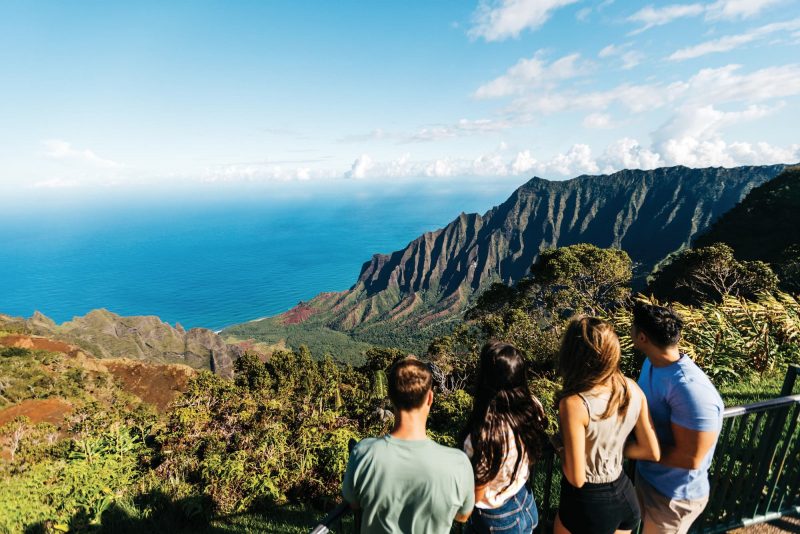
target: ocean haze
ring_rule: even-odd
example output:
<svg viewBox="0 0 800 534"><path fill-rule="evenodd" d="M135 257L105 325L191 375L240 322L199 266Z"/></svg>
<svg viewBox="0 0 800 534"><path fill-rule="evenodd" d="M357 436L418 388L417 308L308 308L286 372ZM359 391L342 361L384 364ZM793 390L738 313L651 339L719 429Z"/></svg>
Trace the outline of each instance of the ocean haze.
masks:
<svg viewBox="0 0 800 534"><path fill-rule="evenodd" d="M0 313L29 317L37 309L60 323L99 307L124 315L156 315L169 322L215 329L257 318L277 314L321 292L347 289L356 281L362 265L375 253L399 249L421 233L443 226L463 212L484 212L505 199L524 179L462 180L406 181L370 185L343 181L323 187L318 184L237 188L214 186L203 189L154 194L130 191L65 199L55 192L39 196L39 203L27 201L0 212Z"/></svg>

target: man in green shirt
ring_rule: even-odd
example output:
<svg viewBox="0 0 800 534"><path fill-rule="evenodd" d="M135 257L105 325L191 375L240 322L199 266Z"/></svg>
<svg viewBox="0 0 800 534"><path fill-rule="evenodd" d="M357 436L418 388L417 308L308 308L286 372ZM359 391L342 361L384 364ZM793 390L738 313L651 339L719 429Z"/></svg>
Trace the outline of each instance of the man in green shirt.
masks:
<svg viewBox="0 0 800 534"><path fill-rule="evenodd" d="M466 522L474 506L474 479L470 461L462 451L440 445L426 437L426 421L433 401L432 376L427 366L415 358L410 357L397 362L388 372L388 387L389 397L394 407L395 425L391 433L381 437L363 439L352 451L343 481L342 497L354 507L362 510L362 533L449 534L453 520Z"/></svg>

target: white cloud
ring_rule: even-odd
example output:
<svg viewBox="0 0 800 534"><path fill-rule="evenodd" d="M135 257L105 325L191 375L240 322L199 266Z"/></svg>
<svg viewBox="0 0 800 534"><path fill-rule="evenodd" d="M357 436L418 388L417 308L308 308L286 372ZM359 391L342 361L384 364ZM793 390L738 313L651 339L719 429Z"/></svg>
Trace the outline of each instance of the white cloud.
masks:
<svg viewBox="0 0 800 534"><path fill-rule="evenodd" d="M613 142L597 153L588 145L579 143L547 157L537 158L529 148L512 154L506 153L507 147L471 158L443 157L427 160L413 160L407 152L394 160L378 161L366 154L360 155L346 172L303 168L245 167L226 166L205 177L205 181L255 182L347 179L370 180L433 178L539 176L552 179L569 178L583 174L611 173L623 169L650 169L670 165L683 165L696 167L800 162L800 143L781 148L764 142L726 142L715 132L689 128L676 132L680 137L663 139L648 148L635 139L624 137ZM740 115L708 109L703 116L710 117L719 124L746 116L757 116L759 111L747 110ZM37 187L68 187L76 184L54 180L35 185Z"/></svg>
<svg viewBox="0 0 800 534"><path fill-rule="evenodd" d="M532 88L551 86L558 82L584 74L590 69L587 64L579 65L580 55L576 53L564 56L550 63L546 61L544 52L539 50L529 59L523 58L507 70L505 74L479 87L474 94L475 98L483 99L498 98L521 93Z"/></svg>
<svg viewBox="0 0 800 534"><path fill-rule="evenodd" d="M108 169L121 167L120 164L111 160L101 158L92 151L88 149L81 150L73 148L69 142L63 140L53 139L44 141L45 155L48 159L71 161L89 165L95 167Z"/></svg>
<svg viewBox="0 0 800 534"><path fill-rule="evenodd" d="M653 134L654 140L657 145L673 139L686 137L701 138L708 138L717 135L719 131L732 125L755 120L762 118L778 110L781 106L770 107L751 105L744 109L736 111L722 111L717 109L712 105L700 106L688 105L682 108Z"/></svg>
<svg viewBox="0 0 800 534"><path fill-rule="evenodd" d="M598 52L598 57L603 58L611 57L612 56L617 55L623 52L628 45L620 45L610 44L605 47Z"/></svg>
<svg viewBox="0 0 800 534"><path fill-rule="evenodd" d="M780 104L773 107L751 105L744 109L736 111L721 111L710 105L699 107L689 105L683 108L668 121L653 133L653 146L668 165L680 164L690 166L732 166L750 164L788 163L794 161L798 146L786 148L773 147L763 142L753 144L742 142L726 143L721 136L721 130L732 125L760 119L782 108Z"/></svg>
<svg viewBox="0 0 800 534"><path fill-rule="evenodd" d="M306 166L281 165L265 162L261 163L233 164L221 165L208 168L201 174L201 181L205 183L228 182L251 182L255 183L266 182L292 182L334 178L337 174L331 170L312 169Z"/></svg>
<svg viewBox="0 0 800 534"><path fill-rule="evenodd" d="M739 164L742 165L746 164L753 165L773 163L794 163L800 161L800 144L794 144L788 147L775 147L765 142L753 143L729 143L728 148L732 158Z"/></svg>
<svg viewBox="0 0 800 534"><path fill-rule="evenodd" d="M645 56L643 53L636 51L629 51L622 55L622 60L623 64L622 67L625 71L633 68L639 65Z"/></svg>
<svg viewBox="0 0 800 534"><path fill-rule="evenodd" d="M783 0L718 0L707 7L707 18L712 19L726 19L749 18L759 14L762 11L769 7L779 4Z"/></svg>
<svg viewBox="0 0 800 534"><path fill-rule="evenodd" d="M765 25L745 33L727 36L717 39L708 41L692 46L680 49L670 55L668 59L674 61L678 61L700 57L709 54L729 51L759 39L764 38L777 32L786 31L792 31L800 29L800 19L794 19L789 21Z"/></svg>
<svg viewBox="0 0 800 534"><path fill-rule="evenodd" d="M516 175L526 174L536 166L537 161L531 154L530 150L524 150L526 151L519 152L511 162L511 174Z"/></svg>
<svg viewBox="0 0 800 534"><path fill-rule="evenodd" d="M581 9L577 12L575 16L578 21L585 22L588 20L592 12L591 8L586 7Z"/></svg>
<svg viewBox="0 0 800 534"><path fill-rule="evenodd" d="M592 156L591 149L588 145L582 144L575 144L565 153L560 153L547 162L538 166L539 171L546 175L558 174L564 176L573 176L581 174L594 173L599 172L599 167Z"/></svg>
<svg viewBox="0 0 800 534"><path fill-rule="evenodd" d="M474 134L498 132L511 128L513 123L506 120L484 119L461 119L455 123L446 125L436 125L424 127L410 135L400 136L401 140L405 142L414 142L433 141L450 138L461 137Z"/></svg>
<svg viewBox="0 0 800 534"><path fill-rule="evenodd" d="M635 114L658 108L672 101L678 95L674 90L674 85L646 84L639 85L623 84L607 90L582 93L566 90L536 94L526 95L515 100L509 110L524 114L541 114L546 115L564 111L592 110L599 111L608 109L611 105L619 104Z"/></svg>
<svg viewBox="0 0 800 534"><path fill-rule="evenodd" d="M482 38L488 41L497 41L519 36L522 31L528 29L535 30L544 24L557 9L577 2L579 0L503 0L490 2L486 0L482 0L478 7L473 15L473 26L468 33L471 38Z"/></svg>
<svg viewBox="0 0 800 534"><path fill-rule="evenodd" d="M756 103L800 94L800 64L792 64L775 67L768 67L746 74L739 74L742 65L731 64L720 68L702 69L684 84L679 84L675 91L685 94L690 102L712 103L737 102Z"/></svg>
<svg viewBox="0 0 800 534"><path fill-rule="evenodd" d="M622 169L652 169L663 165L663 160L659 154L641 146L637 140L626 137L618 140L607 147L600 159L600 164L604 172L611 172Z"/></svg>
<svg viewBox="0 0 800 534"><path fill-rule="evenodd" d="M629 70L639 65L646 55L637 50L629 50L633 43L627 43L623 45L616 45L612 44L605 47L598 52L598 57L603 58L608 58L618 56L621 60L622 64L621 66L623 70Z"/></svg>
<svg viewBox="0 0 800 534"><path fill-rule="evenodd" d="M628 21L642 24L642 26L636 30L629 33L632 35L640 33L654 27L664 25L680 18L700 16L705 10L705 6L698 3L691 4L673 4L662 7L647 6L628 17Z"/></svg>
<svg viewBox="0 0 800 534"><path fill-rule="evenodd" d="M651 28L667 24L680 18L696 17L705 14L706 20L717 20L722 19L729 20L750 18L759 14L769 7L779 4L785 0L719 0L709 4L692 3L688 4L673 4L662 7L654 7L650 5L640 10L628 17L627 21L642 24L638 29L631 31L629 35L639 34Z"/></svg>
<svg viewBox="0 0 800 534"><path fill-rule="evenodd" d="M362 179L366 177L368 172L373 166L373 162L370 156L366 154L361 154L353 163L350 170L345 175L346 177L356 179Z"/></svg>
<svg viewBox="0 0 800 534"><path fill-rule="evenodd" d="M585 117L582 123L584 127L594 129L606 129L612 127L612 120L610 115L606 113L592 113Z"/></svg>
<svg viewBox="0 0 800 534"><path fill-rule="evenodd" d="M638 85L622 84L607 90L582 93L563 88L556 91L531 92L514 100L506 111L526 118L531 114L547 115L567 111L578 111L583 110L597 112L606 111L612 106L619 106L632 113L642 113L669 105L691 104L699 107L713 103L743 102L749 105L800 94L800 64L795 64L764 68L750 73L740 74L741 66L733 64L718 68L701 69L689 79L668 84L655 83Z"/></svg>
<svg viewBox="0 0 800 534"><path fill-rule="evenodd" d="M785 148L775 147L764 142L754 143L737 142L730 144L719 138L703 140L692 137L685 137L678 139L671 139L662 146L662 154L666 163L670 165L684 165L692 167L722 166L729 167L741 165L760 164L792 163L800 160L800 145L795 144Z"/></svg>
<svg viewBox="0 0 800 534"><path fill-rule="evenodd" d="M732 35L709 41L694 46L688 47L678 50L670 55L668 59L672 61L680 61L699 57L708 54L728 51L741 46L754 40L756 38L751 34L742 34L740 35Z"/></svg>

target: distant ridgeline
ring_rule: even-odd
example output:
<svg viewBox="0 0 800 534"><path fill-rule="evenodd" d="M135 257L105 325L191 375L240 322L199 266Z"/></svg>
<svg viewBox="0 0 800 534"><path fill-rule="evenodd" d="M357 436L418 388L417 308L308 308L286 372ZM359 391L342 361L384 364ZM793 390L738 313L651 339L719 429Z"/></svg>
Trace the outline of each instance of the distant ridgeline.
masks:
<svg viewBox="0 0 800 534"><path fill-rule="evenodd" d="M59 340L80 347L98 358L124 358L159 363L183 364L196 369L206 369L226 377L233 377L233 363L245 352L242 347L226 344L221 337L210 330L201 328L184 329L179 325L173 327L154 316L124 317L102 309L93 311L82 317L77 317L60 325L38 312L28 319L15 318L0 314L0 331L22 332Z"/></svg>
<svg viewBox="0 0 800 534"><path fill-rule="evenodd" d="M363 265L358 281L347 292L323 293L279 316L229 327L221 333L229 341L252 339L270 344L309 345L315 353L329 352L345 360L357 359L366 342L422 352L431 338L447 331L478 293L493 282L512 284L526 276L541 250L581 243L625 249L636 265L634 285L642 286L647 275L662 260L708 230L711 224L742 201L750 191L775 178L785 165L692 169L680 166L647 171L626 170L609 175L583 176L562 182L534 178L516 190L507 201L483 214L462 214L444 228L423 234L403 249L389 254L377 254ZM761 220L759 228L771 225Z"/></svg>

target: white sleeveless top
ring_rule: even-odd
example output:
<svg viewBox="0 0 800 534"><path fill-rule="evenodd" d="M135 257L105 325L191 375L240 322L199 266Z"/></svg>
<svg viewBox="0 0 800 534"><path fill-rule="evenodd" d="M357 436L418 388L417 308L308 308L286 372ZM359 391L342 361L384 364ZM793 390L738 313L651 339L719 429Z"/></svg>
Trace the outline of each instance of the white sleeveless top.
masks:
<svg viewBox="0 0 800 534"><path fill-rule="evenodd" d="M506 441L505 445L506 455L497 476L485 486L485 491L481 500L475 502L475 506L482 509L494 509L499 507L521 490L529 478L530 470L528 455L524 453L515 477L511 480L518 457L518 453L512 430L508 428L506 435ZM469 434L464 443L464 450L468 457L472 458L474 452Z"/></svg>
<svg viewBox="0 0 800 534"><path fill-rule="evenodd" d="M630 395L630 401L626 412L622 417L613 412L607 419L599 419L607 408L610 396L610 391L596 392L589 392L578 394L586 406L589 413L589 421L586 431L586 442L585 446L586 462L586 481L590 483L606 483L615 481L622 474L623 452L626 441L634 427L640 415L642 402L640 389L633 382L626 378Z"/></svg>

